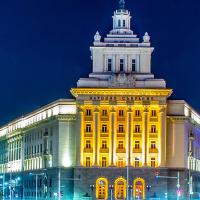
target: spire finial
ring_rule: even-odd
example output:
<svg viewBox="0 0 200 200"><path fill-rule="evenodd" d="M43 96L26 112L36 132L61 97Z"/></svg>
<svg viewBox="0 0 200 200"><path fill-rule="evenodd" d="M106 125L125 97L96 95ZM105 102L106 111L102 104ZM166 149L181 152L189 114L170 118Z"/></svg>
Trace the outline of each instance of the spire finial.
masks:
<svg viewBox="0 0 200 200"><path fill-rule="evenodd" d="M119 9L125 9L125 0L119 0Z"/></svg>

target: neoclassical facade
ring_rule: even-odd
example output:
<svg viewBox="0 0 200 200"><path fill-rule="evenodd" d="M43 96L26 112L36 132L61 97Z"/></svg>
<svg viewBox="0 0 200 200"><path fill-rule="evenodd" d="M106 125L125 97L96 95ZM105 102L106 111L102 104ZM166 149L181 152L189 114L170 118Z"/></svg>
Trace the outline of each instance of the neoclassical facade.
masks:
<svg viewBox="0 0 200 200"><path fill-rule="evenodd" d="M93 45L91 46L92 70L88 78L80 78L77 83L77 87L70 89L74 99L62 99L45 106L7 124L0 129L0 171L2 175L0 180L4 186L1 191L6 199L24 199L29 200L37 198L38 200L49 199L77 200L92 199L104 200L113 199L117 200L150 199L188 199L192 197L197 197L200 193L200 115L188 104L183 100L171 100L172 89L168 88L165 80L156 78L151 70L151 57L154 49L150 42L150 36L146 32L141 40L131 28L131 14L125 7L125 2L120 0L119 7L113 14L113 28L103 39L98 31L95 35Z"/></svg>

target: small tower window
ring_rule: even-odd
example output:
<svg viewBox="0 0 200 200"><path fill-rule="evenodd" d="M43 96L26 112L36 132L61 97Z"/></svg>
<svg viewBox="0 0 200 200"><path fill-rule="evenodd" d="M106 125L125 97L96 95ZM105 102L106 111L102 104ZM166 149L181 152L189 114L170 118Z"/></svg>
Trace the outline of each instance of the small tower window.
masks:
<svg viewBox="0 0 200 200"><path fill-rule="evenodd" d="M108 66L108 71L112 71L112 59L108 59L107 68Z"/></svg>
<svg viewBox="0 0 200 200"><path fill-rule="evenodd" d="M124 70L124 59L120 59L120 71L123 72Z"/></svg>
<svg viewBox="0 0 200 200"><path fill-rule="evenodd" d="M121 25L121 20L118 20L118 26L120 29Z"/></svg>
<svg viewBox="0 0 200 200"><path fill-rule="evenodd" d="M136 71L136 60L134 59L132 59L132 71Z"/></svg>
<svg viewBox="0 0 200 200"><path fill-rule="evenodd" d="M126 22L127 21L123 20L123 27L126 27Z"/></svg>

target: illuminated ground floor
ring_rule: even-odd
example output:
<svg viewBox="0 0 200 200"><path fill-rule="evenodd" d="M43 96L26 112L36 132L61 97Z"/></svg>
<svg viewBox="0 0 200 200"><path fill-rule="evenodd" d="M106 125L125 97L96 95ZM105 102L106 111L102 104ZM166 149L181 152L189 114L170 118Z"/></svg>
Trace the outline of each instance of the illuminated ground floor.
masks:
<svg viewBox="0 0 200 200"><path fill-rule="evenodd" d="M104 168L83 168L58 168L36 171L29 171L22 173L18 173L6 174L0 177L1 195L3 191L3 182L4 184L4 194L6 200L10 198L10 194L13 200L14 199L32 200L37 198L39 200L54 200L58 199L60 193L60 200L101 200L106 199L119 200L123 200L128 197L129 200L140 199L177 199L178 192L180 193L180 199L188 200L188 171L183 169L163 169L143 168L129 168L128 173L127 172L127 168L118 168L114 167ZM193 197L197 197L200 192L200 174L195 173L193 176L193 190L194 194ZM177 193L177 185L178 181L177 177L179 171L179 181L180 187ZM11 191L9 186L11 182ZM157 174L159 178L156 177Z"/></svg>

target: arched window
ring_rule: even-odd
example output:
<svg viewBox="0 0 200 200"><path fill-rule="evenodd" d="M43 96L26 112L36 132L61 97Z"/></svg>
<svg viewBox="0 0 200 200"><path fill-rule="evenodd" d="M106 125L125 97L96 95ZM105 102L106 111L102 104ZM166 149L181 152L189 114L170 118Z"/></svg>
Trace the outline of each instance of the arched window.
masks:
<svg viewBox="0 0 200 200"><path fill-rule="evenodd" d="M97 178L96 185L96 198L100 200L107 200L108 198L108 180L105 178L99 178L98 180Z"/></svg>
<svg viewBox="0 0 200 200"><path fill-rule="evenodd" d="M115 184L115 189L114 187L115 191L115 199L120 200L124 200L126 197L126 180L124 178L120 177L121 178L116 179Z"/></svg>
<svg viewBox="0 0 200 200"><path fill-rule="evenodd" d="M134 180L134 182L133 189L134 187L133 194L135 199L145 199L145 183L144 179L140 178L138 178Z"/></svg>

